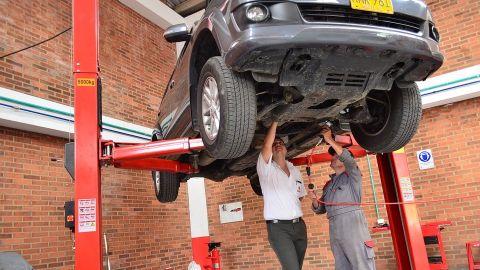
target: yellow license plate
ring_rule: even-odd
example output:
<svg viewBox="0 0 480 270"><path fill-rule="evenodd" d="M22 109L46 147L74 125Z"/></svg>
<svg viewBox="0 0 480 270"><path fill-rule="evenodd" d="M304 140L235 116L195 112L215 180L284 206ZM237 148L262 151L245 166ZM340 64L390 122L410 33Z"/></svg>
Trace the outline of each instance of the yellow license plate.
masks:
<svg viewBox="0 0 480 270"><path fill-rule="evenodd" d="M390 14L394 13L393 5L392 4L392 0L350 0L351 6L353 9L374 12Z"/></svg>

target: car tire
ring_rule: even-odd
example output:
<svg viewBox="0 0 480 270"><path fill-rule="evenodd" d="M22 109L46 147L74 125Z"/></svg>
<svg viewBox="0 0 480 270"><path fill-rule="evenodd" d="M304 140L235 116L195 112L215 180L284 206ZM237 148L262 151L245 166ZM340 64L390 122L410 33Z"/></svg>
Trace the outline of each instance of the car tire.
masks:
<svg viewBox="0 0 480 270"><path fill-rule="evenodd" d="M259 180L258 175L256 174L250 177L249 178L250 183L251 187L255 194L259 196L263 196L263 194Z"/></svg>
<svg viewBox="0 0 480 270"><path fill-rule="evenodd" d="M180 178L178 174L174 173L166 172L152 171L152 177L156 196L157 200L163 203L175 201L178 195L180 184Z"/></svg>
<svg viewBox="0 0 480 270"><path fill-rule="evenodd" d="M207 152L214 158L219 159L230 159L239 157L246 153L249 148L252 141L255 130L256 120L256 98L254 85L252 79L248 77L248 73L238 73L229 69L226 65L221 57L212 57L204 65L201 72L197 90L197 117L201 136Z"/></svg>
<svg viewBox="0 0 480 270"><path fill-rule="evenodd" d="M422 112L422 106L420 94L416 84L412 83L406 87L398 87L395 83L390 91L381 91L373 90L367 96L367 105L370 113L374 120L369 123L363 124L351 124L351 130L354 137L361 147L369 151L380 153L385 153L392 152L406 145L415 134L420 123Z"/></svg>

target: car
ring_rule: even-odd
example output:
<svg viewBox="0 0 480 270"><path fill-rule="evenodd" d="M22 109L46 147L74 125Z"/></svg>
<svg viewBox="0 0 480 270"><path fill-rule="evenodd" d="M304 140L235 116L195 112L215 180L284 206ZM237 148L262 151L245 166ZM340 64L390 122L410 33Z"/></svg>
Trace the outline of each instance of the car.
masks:
<svg viewBox="0 0 480 270"><path fill-rule="evenodd" d="M174 156L169 158L194 164L200 169L198 175L219 182L232 175L247 175L255 192L261 194L255 167L264 137L274 118L280 122L276 133L286 141L289 159L314 147L320 140L319 130L324 123L330 124L334 134L350 132L361 146L370 152L391 152L404 146L415 134L421 118L421 98L415 81L424 80L442 66L443 56L439 48L440 36L428 7L422 0L338 0L334 1L308 0L277 1L273 0L212 0L207 3L204 15L190 31L185 24L171 26L163 34L168 42L185 42L160 104L157 123L152 136L152 141L182 137L201 137L206 149L198 153ZM187 175L164 172L152 172L157 199L162 202L170 202L176 199L180 182L187 180Z"/></svg>

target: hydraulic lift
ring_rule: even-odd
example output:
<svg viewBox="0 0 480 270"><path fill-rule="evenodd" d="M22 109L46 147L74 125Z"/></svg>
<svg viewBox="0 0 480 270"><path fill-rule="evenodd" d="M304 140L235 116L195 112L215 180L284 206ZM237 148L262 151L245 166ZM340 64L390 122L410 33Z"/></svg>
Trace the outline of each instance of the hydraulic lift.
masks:
<svg viewBox="0 0 480 270"><path fill-rule="evenodd" d="M114 165L115 167L177 172L192 173L197 170L192 165L169 160L162 160L154 157L186 153L203 149L202 139L183 138L139 144L122 144L101 140L100 132L101 128L101 84L99 76L98 55L99 6L97 0L73 0L73 62L75 105L75 241L75 270L102 270L102 241L101 180L100 169L102 165ZM387 205L387 209L398 269L403 270L411 269L420 270L429 269L426 250L415 204L411 204L414 200L413 191L408 171L405 152L401 149L393 153L376 155L386 203L406 202L409 204ZM310 159L300 158L292 160L297 165L327 161L327 154L313 155ZM357 156L366 155L365 151L357 150L353 153ZM344 138L339 137L344 143L349 144Z"/></svg>

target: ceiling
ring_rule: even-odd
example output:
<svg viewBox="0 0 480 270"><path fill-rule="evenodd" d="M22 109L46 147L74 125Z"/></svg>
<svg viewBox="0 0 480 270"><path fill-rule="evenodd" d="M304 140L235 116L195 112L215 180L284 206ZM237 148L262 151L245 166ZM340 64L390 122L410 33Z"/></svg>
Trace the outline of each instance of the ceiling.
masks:
<svg viewBox="0 0 480 270"><path fill-rule="evenodd" d="M205 6L206 0L162 0L164 3L176 12L182 16L185 17L192 14L205 8Z"/></svg>

